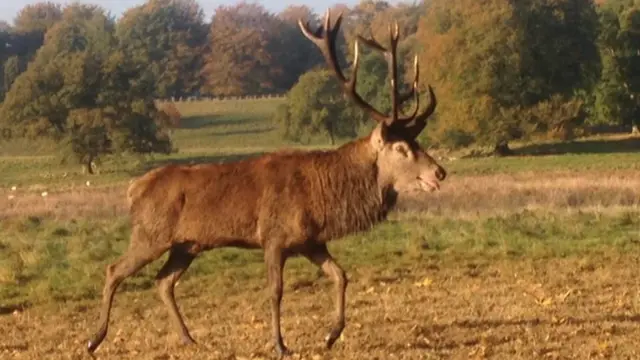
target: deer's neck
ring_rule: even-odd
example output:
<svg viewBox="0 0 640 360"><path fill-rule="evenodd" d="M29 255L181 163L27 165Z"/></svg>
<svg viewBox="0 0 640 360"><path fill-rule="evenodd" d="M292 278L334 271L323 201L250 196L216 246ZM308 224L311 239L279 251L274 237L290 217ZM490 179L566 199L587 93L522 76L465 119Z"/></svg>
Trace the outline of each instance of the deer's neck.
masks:
<svg viewBox="0 0 640 360"><path fill-rule="evenodd" d="M321 236L328 240L371 228L375 224L385 219L390 208L395 205L395 197L390 188L380 188L378 181L378 171L375 156L368 147L368 142L364 139L345 145L329 153L319 165L317 175L323 195L323 208L324 230Z"/></svg>

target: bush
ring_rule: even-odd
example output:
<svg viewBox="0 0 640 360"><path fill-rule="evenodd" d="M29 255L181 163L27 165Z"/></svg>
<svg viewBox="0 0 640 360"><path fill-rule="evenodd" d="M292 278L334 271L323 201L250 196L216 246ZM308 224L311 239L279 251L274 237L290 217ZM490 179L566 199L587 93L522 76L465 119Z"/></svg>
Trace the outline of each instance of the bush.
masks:
<svg viewBox="0 0 640 360"><path fill-rule="evenodd" d="M441 145L450 148L456 148L467 147L474 143L475 137L467 132L461 129L453 128L453 129L445 129L441 139Z"/></svg>

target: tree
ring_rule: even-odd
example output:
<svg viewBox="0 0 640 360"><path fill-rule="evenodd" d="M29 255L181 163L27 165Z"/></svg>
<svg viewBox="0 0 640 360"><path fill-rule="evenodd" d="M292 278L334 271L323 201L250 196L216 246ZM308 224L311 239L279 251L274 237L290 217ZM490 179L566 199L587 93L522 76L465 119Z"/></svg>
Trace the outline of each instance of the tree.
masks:
<svg viewBox="0 0 640 360"><path fill-rule="evenodd" d="M112 142L110 138L110 129L114 124L114 119L102 109L98 108L89 109L85 108L71 110L67 119L68 135L64 141L64 147L70 150L70 155L76 158L77 161L84 165L88 174L94 174L93 168L94 160L103 154L111 153L112 147Z"/></svg>
<svg viewBox="0 0 640 360"><path fill-rule="evenodd" d="M315 25L319 20L317 16L312 9L305 5L289 5L277 15L283 21L289 24L297 26L297 22L299 19L303 19L303 21L309 21Z"/></svg>
<svg viewBox="0 0 640 360"><path fill-rule="evenodd" d="M419 45L422 72L437 89L439 101L437 117L429 134L431 141L452 147L468 145L473 142L498 144L510 138L518 127L517 120L510 116L509 107L517 104L518 100L508 101L508 97L519 94L521 59L520 31L513 22L514 10L508 0L463 0L454 2L434 0L420 24L417 41Z"/></svg>
<svg viewBox="0 0 640 360"><path fill-rule="evenodd" d="M363 118L355 112L355 108L349 105L342 95L339 85L328 70L313 70L301 76L298 82L288 93L286 105L280 107L274 116L274 121L281 126L284 138L290 140L298 142L309 142L312 136L319 135L328 135L331 145L335 144L336 138L345 137L351 138L356 136L359 124L357 120Z"/></svg>
<svg viewBox="0 0 640 360"><path fill-rule="evenodd" d="M301 75L313 68L322 64L324 60L321 55L316 49L314 44L306 39L300 30L298 24L298 19L304 22L308 22L313 26L317 26L319 20L317 15L307 6L298 6L290 5L278 15L278 19L282 23L278 26L282 29L273 34L280 39L272 49L271 55L273 62L281 64L286 71L278 78L274 79L276 91L280 91L289 90L298 80ZM295 52L290 50L295 48Z"/></svg>
<svg viewBox="0 0 640 360"><path fill-rule="evenodd" d="M351 48L357 34L370 34L379 39L384 39L388 38L388 26L392 22L376 22L376 18L384 17L392 7L387 1L369 0L362 0L351 9L348 14L349 20L353 25L351 27L348 34L346 35L347 41Z"/></svg>
<svg viewBox="0 0 640 360"><path fill-rule="evenodd" d="M18 56L12 56L5 60L3 67L3 87L2 91L3 95L9 92L11 86L19 74L20 73L19 60ZM5 97L3 96L2 96L1 100Z"/></svg>
<svg viewBox="0 0 640 360"><path fill-rule="evenodd" d="M43 45L46 32L62 19L63 13L61 6L53 2L46 1L28 5L21 9L14 20L13 30L18 38L14 43L14 53L21 57L21 68L26 69L26 64L32 60L35 55L37 50Z"/></svg>
<svg viewBox="0 0 640 360"><path fill-rule="evenodd" d="M417 40L422 50L420 57L440 95L438 117L429 136L433 141L449 146L464 146L474 143L493 145L497 154L509 154L508 142L538 132L555 131L559 128L570 128L569 123L575 123L584 118L584 99L579 96L591 91L599 64L599 58L594 45L597 26L592 0L533 0L514 3L508 0L456 1L433 0L427 9L427 16L421 21ZM549 116L549 109L554 109L554 115ZM539 116L543 113L550 117Z"/></svg>
<svg viewBox="0 0 640 360"><path fill-rule="evenodd" d="M117 25L117 35L120 45L120 50L134 65L139 71L135 74L130 74L139 81L153 83L153 87L149 89L158 98L178 97L191 96L199 90L202 84L201 72L203 60L202 56L207 39L207 28L204 22L204 13L195 0L149 0L144 4L127 11Z"/></svg>
<svg viewBox="0 0 640 360"><path fill-rule="evenodd" d="M517 2L516 13L516 20L521 28L523 46L523 75L528 81L523 96L524 106L549 99L556 93L568 99L573 97L576 89L582 89L590 93L597 80L600 62L596 41L598 36L599 19L593 0L528 0Z"/></svg>
<svg viewBox="0 0 640 360"><path fill-rule="evenodd" d="M53 2L46 1L28 5L21 9L14 20L14 28L17 33L26 33L35 32L39 33L43 36L49 28L62 19L62 9L60 5Z"/></svg>
<svg viewBox="0 0 640 360"><path fill-rule="evenodd" d="M593 123L615 124L635 127L639 125L638 117L640 116L640 79L640 55L636 52L640 44L640 2L632 0L612 0L603 4L600 9L601 32L598 43L602 61L602 69L595 94L595 116L591 119Z"/></svg>
<svg viewBox="0 0 640 360"><path fill-rule="evenodd" d="M13 28L7 23L3 21L0 21L0 103L4 100L4 96L19 73L22 69L20 63L17 51L20 45L19 43L20 37L15 33Z"/></svg>
<svg viewBox="0 0 640 360"><path fill-rule="evenodd" d="M18 76L6 98L2 108L3 117L12 121L11 126L18 126L26 134L38 136L55 129L59 136L64 133L67 115L70 109L95 106L95 96L100 87L99 78L101 61L109 52L113 43L113 21L107 17L101 9L80 5L73 5L66 10L66 19L53 26L46 34L44 44L28 67L27 71ZM48 122L52 127L42 127L42 122Z"/></svg>
<svg viewBox="0 0 640 360"><path fill-rule="evenodd" d="M531 0L518 2L516 20L522 29L523 40L523 66L522 77L524 81L519 101L529 122L531 131L556 134L566 139L574 135L569 130L584 122L588 111L593 108L592 94L600 71L601 61L596 44L599 25L598 17L593 0ZM549 109L547 104L553 104L554 112L542 118L535 114L543 109Z"/></svg>
<svg viewBox="0 0 640 360"><path fill-rule="evenodd" d="M17 77L0 109L0 118L6 122L6 126L19 135L31 137L50 136L60 141L65 148L92 173L92 163L100 155L127 151L144 152L171 151L171 143L162 125L164 119L155 107L151 93L138 92L140 87L133 86L136 80L129 75L134 74L135 63L123 57L114 35L114 21L99 7L75 4L64 9L64 20L53 26L46 34L44 44L26 70Z"/></svg>
<svg viewBox="0 0 640 360"><path fill-rule="evenodd" d="M10 39L11 37L9 31L0 29L0 69L2 71L3 76L5 72L5 63L10 56L11 53L10 48ZM4 95L6 92L7 85L6 82L7 79L4 75L0 80L0 103L4 99Z"/></svg>
<svg viewBox="0 0 640 360"><path fill-rule="evenodd" d="M12 29L11 25L6 21L2 20L0 20L0 32L10 32Z"/></svg>
<svg viewBox="0 0 640 360"><path fill-rule="evenodd" d="M12 39L12 32L10 28L0 28L0 63L6 59L11 52L11 48L10 50Z"/></svg>
<svg viewBox="0 0 640 360"><path fill-rule="evenodd" d="M397 23L401 34L401 48L407 46L405 44L414 42L414 34L417 32L420 16L426 12L424 3L416 3L412 4L404 3L400 3L395 6L386 1L372 0L363 0L351 9L342 11L346 11L345 16L348 20L348 25L346 31L347 52L352 56L353 44L357 35L373 36L377 40L385 46L389 36L389 26ZM407 55L414 49L410 48L403 51L403 55Z"/></svg>
<svg viewBox="0 0 640 360"><path fill-rule="evenodd" d="M210 33L210 44L204 68L204 73L206 77L205 91L217 95L237 95L271 93L278 90L278 85L276 79L284 74L284 64L276 62L272 53L278 50L279 32L282 23L262 6L255 3L241 2L232 6L221 6L217 8L211 24Z"/></svg>

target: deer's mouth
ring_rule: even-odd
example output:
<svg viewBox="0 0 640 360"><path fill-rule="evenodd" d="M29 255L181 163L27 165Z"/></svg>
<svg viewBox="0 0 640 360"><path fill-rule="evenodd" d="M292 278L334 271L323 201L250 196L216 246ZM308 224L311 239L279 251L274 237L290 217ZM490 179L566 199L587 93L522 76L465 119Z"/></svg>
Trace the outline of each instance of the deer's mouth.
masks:
<svg viewBox="0 0 640 360"><path fill-rule="evenodd" d="M417 178L417 179L421 189L422 190L426 192L431 192L436 191L440 189L440 185L437 179L427 179L420 177Z"/></svg>

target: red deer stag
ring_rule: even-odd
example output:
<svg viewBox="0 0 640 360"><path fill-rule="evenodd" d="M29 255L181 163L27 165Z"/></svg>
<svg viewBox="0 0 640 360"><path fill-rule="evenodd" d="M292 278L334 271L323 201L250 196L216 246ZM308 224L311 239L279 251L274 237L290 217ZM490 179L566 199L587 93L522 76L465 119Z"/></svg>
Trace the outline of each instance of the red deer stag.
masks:
<svg viewBox="0 0 640 360"><path fill-rule="evenodd" d="M323 26L313 33L308 23L298 22L305 36L319 47L327 63L339 80L346 95L379 123L369 135L329 151L295 151L277 152L233 163L220 164L170 165L152 170L134 181L127 190L132 228L129 249L116 262L107 266L98 330L88 344L88 353L93 353L106 336L114 292L122 281L169 250L169 258L156 276L159 294L182 341L186 344L194 343L178 309L174 296L174 285L200 252L228 246L263 250L271 301L271 331L276 352L281 356L290 353L283 341L280 325L280 309L283 292L283 267L290 256L303 256L321 268L335 283L335 321L326 339L326 346L330 349L345 328L345 295L347 279L344 271L328 252L327 242L358 231L364 231L383 220L394 205L398 194L436 191L447 173L415 140L437 105L433 90L429 87L430 103L422 114L418 112L418 66L416 57L413 87L407 94L400 95L397 87L396 51L399 37L397 25L390 33L390 48L386 49L373 39L357 38L352 78L348 81L337 63L335 43L342 17L338 16L332 27L328 11ZM386 116L364 101L355 90L358 65L358 40L385 54L391 79L392 114ZM410 117L399 117L399 105L411 98L415 99L415 109Z"/></svg>

